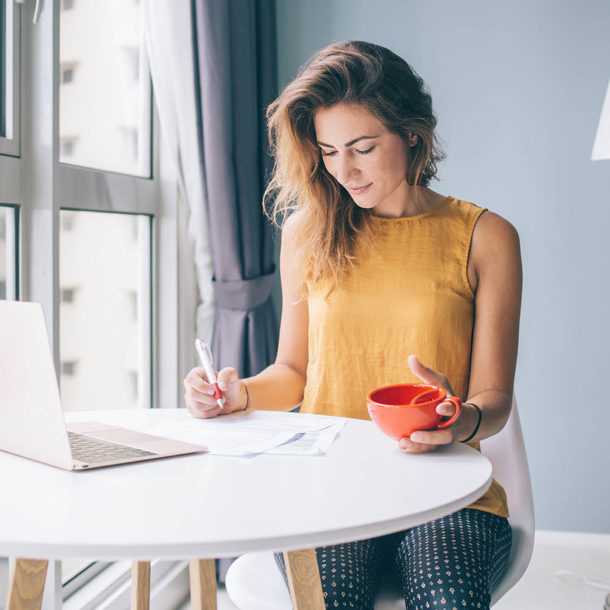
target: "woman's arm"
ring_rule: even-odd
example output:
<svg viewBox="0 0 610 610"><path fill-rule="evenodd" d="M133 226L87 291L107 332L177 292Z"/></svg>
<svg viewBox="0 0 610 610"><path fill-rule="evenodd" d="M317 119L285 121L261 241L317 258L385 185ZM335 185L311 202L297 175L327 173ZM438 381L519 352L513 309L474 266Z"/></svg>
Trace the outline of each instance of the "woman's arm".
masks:
<svg viewBox="0 0 610 610"><path fill-rule="evenodd" d="M294 409L302 401L306 378L308 355L308 304L299 298L301 270L297 268L297 262L294 255L297 226L296 218L292 215L285 224L283 229L280 256L280 272L282 288L282 311L277 356L274 363L255 376L245 379L250 397L250 407L277 411Z"/></svg>
<svg viewBox="0 0 610 610"><path fill-rule="evenodd" d="M475 295L475 312L468 398L460 416L453 426L442 430L413 432L410 439L401 439L400 446L410 452L422 452L429 451L439 445L467 439L475 441L489 437L500 431L506 422L510 413L517 353L522 282L522 273L519 240L517 232L509 222L494 213L486 212L479 218L473 234L468 265L468 279ZM414 355L408 360L412 371L425 382L443 386L451 392L449 382L444 375L423 365ZM442 403L437 409L443 415L452 416L455 408L451 403ZM477 410L467 402L475 403L481 410L482 416L476 435L470 438L477 425L479 416Z"/></svg>
<svg viewBox="0 0 610 610"><path fill-rule="evenodd" d="M299 273L293 253L295 249L296 223L292 217L285 224L282 234L282 243L280 257L280 268L283 302L278 351L276 361L258 374L240 381L235 368L227 367L218 373L218 383L225 399L223 411L216 405L212 387L207 382L204 370L200 367L193 368L184 380L186 406L194 417L208 418L245 409L246 405L253 409L278 410L289 410L299 405L302 400L306 376L308 353L308 310L307 303L299 300Z"/></svg>
<svg viewBox="0 0 610 610"><path fill-rule="evenodd" d="M522 287L522 272L519 239L516 229L507 221L493 212L486 212L480 217L473 234L469 265L469 280L475 293L475 316L468 401L477 404L482 410L481 424L476 435L472 440L480 440L498 433L505 424L510 413L517 354ZM457 440L462 440L470 435L476 426L478 415L473 407L466 406L459 421Z"/></svg>

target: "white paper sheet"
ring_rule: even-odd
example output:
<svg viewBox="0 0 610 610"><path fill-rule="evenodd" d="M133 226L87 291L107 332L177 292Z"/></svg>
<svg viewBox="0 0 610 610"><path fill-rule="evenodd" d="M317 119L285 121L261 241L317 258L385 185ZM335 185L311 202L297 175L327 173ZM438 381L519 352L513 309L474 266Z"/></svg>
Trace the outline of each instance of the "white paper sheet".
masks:
<svg viewBox="0 0 610 610"><path fill-rule="evenodd" d="M248 414L237 413L210 419L201 419L193 418L179 422L169 420L163 421L153 428L149 433L206 446L210 453L222 455L241 456L251 456L263 453L274 455L296 455L300 456L323 455L328 449L346 423L346 419L319 415L264 411L255 411Z"/></svg>

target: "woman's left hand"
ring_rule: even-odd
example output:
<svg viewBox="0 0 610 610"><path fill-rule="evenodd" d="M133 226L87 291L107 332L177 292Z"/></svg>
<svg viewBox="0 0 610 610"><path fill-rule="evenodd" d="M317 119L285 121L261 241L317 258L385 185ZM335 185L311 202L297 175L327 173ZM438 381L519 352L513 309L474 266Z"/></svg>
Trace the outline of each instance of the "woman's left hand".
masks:
<svg viewBox="0 0 610 610"><path fill-rule="evenodd" d="M452 425L439 430L414 431L409 438L402 438L399 442L400 448L408 453L422 453L432 451L442 445L450 444L456 440L458 419ZM407 362L413 373L425 383L439 386L445 389L449 395L454 395L453 390L446 376L422 364L416 355L410 355ZM440 415L450 417L455 413L456 407L452 402L442 402L437 406L436 410Z"/></svg>

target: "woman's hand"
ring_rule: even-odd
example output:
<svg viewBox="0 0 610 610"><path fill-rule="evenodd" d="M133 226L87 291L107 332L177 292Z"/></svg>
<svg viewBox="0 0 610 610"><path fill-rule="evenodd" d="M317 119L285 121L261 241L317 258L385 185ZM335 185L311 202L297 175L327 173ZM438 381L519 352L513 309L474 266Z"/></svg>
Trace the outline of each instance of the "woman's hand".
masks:
<svg viewBox="0 0 610 610"><path fill-rule="evenodd" d="M459 418L452 425L439 430L414 431L409 438L402 438L399 442L400 448L408 453L422 453L435 450L438 446L450 444L456 440ZM446 376L423 365L415 354L408 357L408 363L413 373L425 383L439 386L445 389L449 395L454 395L453 390ZM455 413L456 408L452 402L442 402L437 406L436 410L440 415L450 417Z"/></svg>
<svg viewBox="0 0 610 610"><path fill-rule="evenodd" d="M186 407L193 416L199 418L211 418L221 414L226 414L245 409L247 402L247 396L244 382L239 380L237 372L234 368L226 367L217 374L218 384L224 398L224 408L220 409L214 396L214 387L208 383L203 367L195 367L189 372L184 381Z"/></svg>

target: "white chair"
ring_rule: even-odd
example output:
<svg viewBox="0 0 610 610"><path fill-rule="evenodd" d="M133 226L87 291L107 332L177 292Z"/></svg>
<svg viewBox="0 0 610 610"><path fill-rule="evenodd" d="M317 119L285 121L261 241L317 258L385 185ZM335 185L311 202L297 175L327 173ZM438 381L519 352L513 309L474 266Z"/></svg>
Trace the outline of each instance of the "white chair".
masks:
<svg viewBox="0 0 610 610"><path fill-rule="evenodd" d="M481 450L493 464L493 477L506 489L510 515L509 520L512 530L512 545L507 568L503 578L491 595L491 605L495 604L521 577L529 564L534 544L534 515L532 489L523 436L516 403L514 400L511 413L505 427L496 435L481 442ZM230 566L226 576L226 589L233 603L241 610L290 610L292 605L289 593L271 552L252 552L240 557ZM405 604L396 585L383 585L376 599L375 610L405 610Z"/></svg>
<svg viewBox="0 0 610 610"><path fill-rule="evenodd" d="M513 400L512 410L506 425L498 434L481 442L481 451L492 462L494 478L504 487L507 494L509 513L509 521L512 531L512 545L505 574L490 597L492 606L511 588L518 582L528 567L532 554L534 543L534 508L531 482L525 446L516 401Z"/></svg>

